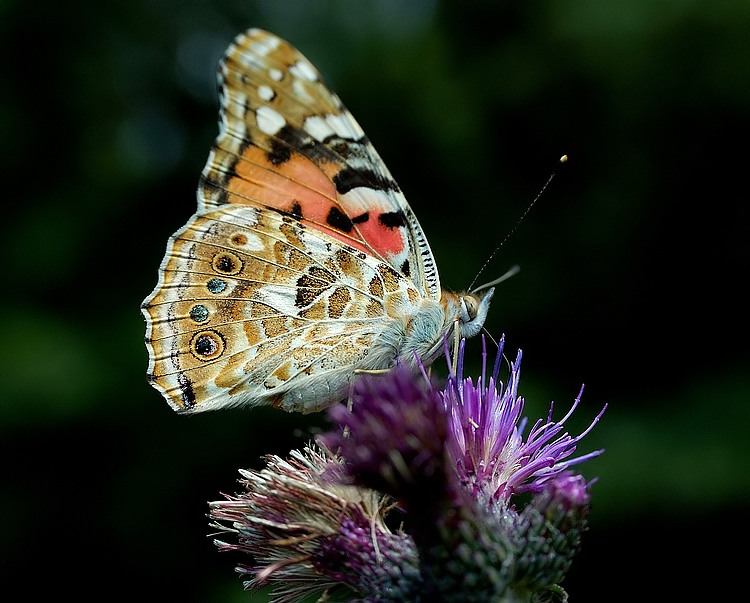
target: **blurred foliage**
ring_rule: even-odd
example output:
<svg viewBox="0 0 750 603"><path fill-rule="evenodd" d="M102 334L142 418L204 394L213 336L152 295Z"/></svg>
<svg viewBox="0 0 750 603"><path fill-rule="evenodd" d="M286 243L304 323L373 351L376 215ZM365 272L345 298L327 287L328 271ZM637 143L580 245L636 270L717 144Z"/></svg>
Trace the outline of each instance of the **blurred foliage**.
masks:
<svg viewBox="0 0 750 603"><path fill-rule="evenodd" d="M507 334L507 350L524 349L523 392L533 419L554 399L561 414L585 381L584 399L570 430L582 430L605 401L610 410L584 442L583 452L604 446L608 453L581 468L595 483L590 531L566 584L573 601L601 601L615 588L620 598L697 597L732 584L730 545L747 537L750 394L746 279L750 256L745 144L750 134L750 3L634 0L627 2L364 1L357 2L145 0L66 3L0 2L0 126L6 187L1 252L6 270L1 306L6 325L0 353L0 450L5 461L0 510L5 520L0 543L2 574L28 593L74 592L81 598L118 594L188 601L258 601L243 592L231 569L238 560L217 553L208 534L206 501L236 489L237 467L260 467L262 454L283 454L326 424L322 416L287 415L263 409L177 418L145 380L146 357L139 303L153 288L167 239L194 211L197 179L217 130L216 63L232 37L248 26L261 26L289 39L319 67L367 132L409 198L432 243L445 288L464 288L501 241L501 249L478 279L490 280L518 262L522 273L498 287L487 325L492 335ZM517 221L555 168L559 174L521 224ZM564 152L571 160L560 170L556 161Z"/></svg>

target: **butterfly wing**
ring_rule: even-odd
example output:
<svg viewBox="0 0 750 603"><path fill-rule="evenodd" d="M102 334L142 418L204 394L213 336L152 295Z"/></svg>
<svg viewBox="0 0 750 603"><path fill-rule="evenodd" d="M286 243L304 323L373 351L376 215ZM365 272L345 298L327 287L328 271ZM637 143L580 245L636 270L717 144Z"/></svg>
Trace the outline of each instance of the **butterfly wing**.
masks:
<svg viewBox="0 0 750 603"><path fill-rule="evenodd" d="M337 239L272 209L230 205L196 216L170 239L157 288L144 305L149 324L147 339L151 354L149 376L176 411L197 411L230 406L269 404L289 410L309 412L339 401L345 397L354 368L382 368L393 360L378 352L377 339L398 323L388 316L386 305L410 305L420 294L386 264L353 247L340 244Z"/></svg>
<svg viewBox="0 0 750 603"><path fill-rule="evenodd" d="M306 58L280 39L260 30L251 30L234 40L220 66L219 79L222 87L220 132L210 154L198 188L198 213L170 239L156 289L143 303L151 382L178 412L191 412L237 405L271 404L289 410L313 411L343 399L355 369L386 368L399 355L405 320L424 298L439 299L440 287L429 245L407 202L361 129Z"/></svg>
<svg viewBox="0 0 750 603"><path fill-rule="evenodd" d="M252 29L234 39L220 64L221 110L220 132L202 175L198 193L199 210L230 204L243 204L272 207L284 211L354 247L380 258L413 282L423 295L436 300L440 298L440 283L433 256L423 231L395 181L359 125L332 91L326 86L317 70L300 52L273 34L257 29Z"/></svg>

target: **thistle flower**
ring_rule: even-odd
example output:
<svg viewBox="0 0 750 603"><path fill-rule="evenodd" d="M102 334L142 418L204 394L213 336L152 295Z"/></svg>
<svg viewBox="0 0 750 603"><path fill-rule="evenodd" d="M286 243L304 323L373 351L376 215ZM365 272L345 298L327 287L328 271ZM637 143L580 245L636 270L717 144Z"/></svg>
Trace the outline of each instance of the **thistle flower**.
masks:
<svg viewBox="0 0 750 603"><path fill-rule="evenodd" d="M456 371L451 373L442 395L446 409L450 414L450 435L447 440L446 447L461 484L476 497L486 499L489 504L506 501L513 495L529 492L540 492L552 478L565 474L570 467L600 455L602 450L571 458L579 442L596 424L606 409L606 405L583 433L574 437L563 431L565 422L580 403L583 387L566 415L558 421L552 421L554 404L550 405L546 420L538 419L527 436L522 437L528 422L523 416L524 399L518 396L522 352L518 351L515 361L510 364L510 374L506 386L498 379L504 341L502 337L489 381L486 376L487 360L486 342L483 338L482 373L475 386L471 377L463 378L464 341L460 344Z"/></svg>
<svg viewBox="0 0 750 603"><path fill-rule="evenodd" d="M342 405L332 408L329 416L342 427L319 438L320 447L293 453L287 462L273 456L262 472L243 472L247 492L210 505L215 527L238 538L236 545L218 541L219 548L248 552L254 562L237 570L252 577L245 584L251 589L267 581L277 586L274 601L292 601L307 593L327 596L340 586L348 587L351 601L534 601L567 599L559 584L568 570L586 528L591 484L571 468L603 451L575 456L577 445L599 419L601 412L583 433L574 437L563 431L564 424L580 401L580 393L569 412L559 421L552 420L552 409L524 435L527 421L521 417L525 402L518 395L521 352L511 364L507 386L498 380L503 340L492 373L487 379L487 350L483 348L482 374L476 381L463 377L463 341L444 389L436 387L424 374L416 378L400 366L386 375L364 376L355 383L350 409ZM387 514L398 513L404 529L392 532Z"/></svg>
<svg viewBox="0 0 750 603"><path fill-rule="evenodd" d="M329 409L329 417L343 428L320 437L319 441L332 450L337 450L347 463L345 467L349 475L358 485L391 494L410 512L412 503L416 511L444 499L450 486L445 477L445 461L444 448L448 430L447 416L439 391L426 380L417 380L405 367L397 367L384 378L377 376L365 376L357 381L351 395L351 411L344 404Z"/></svg>
<svg viewBox="0 0 750 603"><path fill-rule="evenodd" d="M220 551L240 551L249 555L252 563L238 566L236 571L245 578L245 589L255 589L270 581L276 586L274 602L295 602L306 596L324 593L386 592L392 597L384 600L413 600L421 585L413 542L406 534L392 532L383 521L388 511L389 499L376 491L343 484L343 460L316 445L309 445L301 451L292 451L287 461L276 456L268 457L266 468L260 471L240 471L246 491L238 495L225 495L226 500L209 503L212 526L234 539L233 543L214 540Z"/></svg>

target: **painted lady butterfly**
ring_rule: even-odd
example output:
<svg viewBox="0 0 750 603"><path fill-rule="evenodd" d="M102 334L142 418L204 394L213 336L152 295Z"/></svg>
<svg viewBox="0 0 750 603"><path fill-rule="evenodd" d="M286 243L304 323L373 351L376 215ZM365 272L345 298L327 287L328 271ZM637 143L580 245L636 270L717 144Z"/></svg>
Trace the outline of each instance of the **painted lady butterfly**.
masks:
<svg viewBox="0 0 750 603"><path fill-rule="evenodd" d="M355 371L389 369L398 361L416 370L416 356L427 365L442 352L445 336L472 337L482 328L493 292L453 294L442 290L430 246L403 194L356 121L324 83L314 66L289 44L268 32L252 29L238 36L227 50L218 70L221 91L220 130L199 181L197 212L169 240L156 287L143 303L151 383L179 413L239 406L271 405L289 411L312 412L346 399Z"/></svg>

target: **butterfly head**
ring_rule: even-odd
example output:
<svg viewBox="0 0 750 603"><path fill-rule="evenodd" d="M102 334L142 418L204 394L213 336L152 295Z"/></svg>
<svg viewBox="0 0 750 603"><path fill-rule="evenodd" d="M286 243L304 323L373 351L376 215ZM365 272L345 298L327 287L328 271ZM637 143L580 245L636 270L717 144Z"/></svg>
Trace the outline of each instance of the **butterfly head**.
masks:
<svg viewBox="0 0 750 603"><path fill-rule="evenodd" d="M460 337L465 338L469 338L474 336L479 333L485 321L488 312L491 299L494 293L494 287L481 292L465 292L457 295L457 320Z"/></svg>

